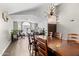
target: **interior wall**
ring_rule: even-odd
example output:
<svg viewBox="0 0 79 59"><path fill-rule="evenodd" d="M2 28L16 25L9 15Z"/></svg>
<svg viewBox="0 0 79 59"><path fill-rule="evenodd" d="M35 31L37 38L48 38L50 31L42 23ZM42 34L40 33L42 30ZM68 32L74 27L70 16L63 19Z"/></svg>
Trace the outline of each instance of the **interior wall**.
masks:
<svg viewBox="0 0 79 59"><path fill-rule="evenodd" d="M2 55L7 47L8 47L11 41L10 36L10 31L9 33L10 27L10 22L8 21L9 22L5 22L2 18L2 10L0 10L0 55Z"/></svg>
<svg viewBox="0 0 79 59"><path fill-rule="evenodd" d="M61 4L61 5L57 7L57 17L58 15L57 21L58 19L57 28L57 32L59 32L63 34L63 39L67 39L67 34L70 33L78 33L79 35L79 3L65 3ZM74 21L73 22L73 20L74 20Z"/></svg>

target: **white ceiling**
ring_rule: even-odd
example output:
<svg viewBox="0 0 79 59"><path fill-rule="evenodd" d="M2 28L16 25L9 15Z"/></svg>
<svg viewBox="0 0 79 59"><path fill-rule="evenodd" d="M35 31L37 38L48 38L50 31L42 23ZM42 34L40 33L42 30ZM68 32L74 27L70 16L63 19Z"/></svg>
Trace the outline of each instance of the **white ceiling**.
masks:
<svg viewBox="0 0 79 59"><path fill-rule="evenodd" d="M11 14L23 11L27 10L26 11L37 7L43 5L45 3L0 3L0 9L3 10L8 11L8 14ZM59 4L54 4L57 5Z"/></svg>
<svg viewBox="0 0 79 59"><path fill-rule="evenodd" d="M0 9L3 10L8 11L9 15L10 14L18 12L25 10L28 10L36 7L42 5L42 3L0 3Z"/></svg>

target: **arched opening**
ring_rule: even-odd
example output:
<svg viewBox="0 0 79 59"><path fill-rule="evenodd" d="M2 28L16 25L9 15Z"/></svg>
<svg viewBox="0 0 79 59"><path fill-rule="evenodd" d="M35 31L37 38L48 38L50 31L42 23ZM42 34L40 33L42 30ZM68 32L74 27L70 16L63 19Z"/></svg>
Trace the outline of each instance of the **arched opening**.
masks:
<svg viewBox="0 0 79 59"><path fill-rule="evenodd" d="M22 26L23 34L24 32L26 36L28 32L29 34L30 30L30 23L28 22L22 22Z"/></svg>

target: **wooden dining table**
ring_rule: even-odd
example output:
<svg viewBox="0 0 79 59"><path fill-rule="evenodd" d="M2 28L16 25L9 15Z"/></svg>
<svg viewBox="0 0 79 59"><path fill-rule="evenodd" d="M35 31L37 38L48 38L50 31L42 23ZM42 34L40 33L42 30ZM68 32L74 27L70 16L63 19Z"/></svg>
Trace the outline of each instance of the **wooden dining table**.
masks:
<svg viewBox="0 0 79 59"><path fill-rule="evenodd" d="M79 40L71 40L73 39L69 40L67 40L61 39L63 40L51 37L48 37L47 40L47 45L49 49L52 53L54 53L58 56L79 56Z"/></svg>

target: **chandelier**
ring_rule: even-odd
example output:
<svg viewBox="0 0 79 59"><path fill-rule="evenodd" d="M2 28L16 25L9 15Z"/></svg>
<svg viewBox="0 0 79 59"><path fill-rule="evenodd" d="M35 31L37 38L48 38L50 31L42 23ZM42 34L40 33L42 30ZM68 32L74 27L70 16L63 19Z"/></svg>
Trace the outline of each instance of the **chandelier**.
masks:
<svg viewBox="0 0 79 59"><path fill-rule="evenodd" d="M49 6L49 14L50 16L54 15L55 17L55 7L53 3L52 2Z"/></svg>
<svg viewBox="0 0 79 59"><path fill-rule="evenodd" d="M54 4L51 3L49 6L48 13L48 23L51 24L56 24L56 16L55 11L56 13Z"/></svg>

